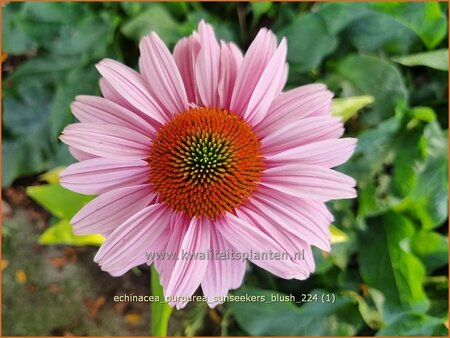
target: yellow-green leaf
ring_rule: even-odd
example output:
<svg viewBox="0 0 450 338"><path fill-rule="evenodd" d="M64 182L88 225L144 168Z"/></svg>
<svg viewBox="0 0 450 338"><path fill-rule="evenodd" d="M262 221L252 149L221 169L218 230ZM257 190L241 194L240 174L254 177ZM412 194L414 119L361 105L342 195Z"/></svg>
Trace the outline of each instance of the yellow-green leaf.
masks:
<svg viewBox="0 0 450 338"><path fill-rule="evenodd" d="M335 226L336 225L331 224L330 226L331 238L331 243L334 244L342 243L347 241L348 239L348 238L347 234L346 234Z"/></svg>
<svg viewBox="0 0 450 338"><path fill-rule="evenodd" d="M337 98L333 100L332 107L332 115L342 117L343 123L349 119L360 110L370 104L374 102L374 97L367 95L360 96L341 98Z"/></svg>
<svg viewBox="0 0 450 338"><path fill-rule="evenodd" d="M80 194L68 190L57 184L50 184L48 185L31 186L26 189L27 195L37 202L54 215L60 218L70 219L86 204L94 197Z"/></svg>
<svg viewBox="0 0 450 338"><path fill-rule="evenodd" d="M98 246L102 244L104 240L103 236L98 234L92 235L88 235L78 236L73 234L72 227L67 219L63 219L53 225L40 235L38 242L39 244L44 245L62 244L69 245L81 246L88 245L96 245Z"/></svg>
<svg viewBox="0 0 450 338"><path fill-rule="evenodd" d="M43 180L47 181L50 184L59 184L59 173L66 168L63 166L59 166L41 175L40 174L40 179Z"/></svg>

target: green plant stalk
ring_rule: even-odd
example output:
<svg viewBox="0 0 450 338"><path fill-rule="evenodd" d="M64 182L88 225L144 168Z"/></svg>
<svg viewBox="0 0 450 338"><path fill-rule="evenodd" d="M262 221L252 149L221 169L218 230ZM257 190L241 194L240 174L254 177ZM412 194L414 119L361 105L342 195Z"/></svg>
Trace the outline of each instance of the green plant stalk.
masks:
<svg viewBox="0 0 450 338"><path fill-rule="evenodd" d="M152 296L158 297L160 301L155 301L151 303L151 332L153 336L167 336L168 322L171 315L173 309L166 303L164 302L164 298L163 289L161 285L159 280L159 276L153 264L151 267L151 292Z"/></svg>

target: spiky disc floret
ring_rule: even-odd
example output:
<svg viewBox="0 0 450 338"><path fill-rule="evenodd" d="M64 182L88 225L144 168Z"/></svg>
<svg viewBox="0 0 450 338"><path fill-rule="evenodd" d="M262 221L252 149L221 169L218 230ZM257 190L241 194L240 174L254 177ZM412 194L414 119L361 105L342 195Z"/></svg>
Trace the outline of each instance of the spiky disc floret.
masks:
<svg viewBox="0 0 450 338"><path fill-rule="evenodd" d="M150 181L155 191L159 194L160 198L174 209L186 213L191 216L215 218L227 211L231 212L239 205L246 202L257 186L263 170L263 159L260 148L261 144L257 136L249 124L237 115L226 110L202 107L190 109L179 114L159 130L153 143L150 155L148 159L150 166Z"/></svg>

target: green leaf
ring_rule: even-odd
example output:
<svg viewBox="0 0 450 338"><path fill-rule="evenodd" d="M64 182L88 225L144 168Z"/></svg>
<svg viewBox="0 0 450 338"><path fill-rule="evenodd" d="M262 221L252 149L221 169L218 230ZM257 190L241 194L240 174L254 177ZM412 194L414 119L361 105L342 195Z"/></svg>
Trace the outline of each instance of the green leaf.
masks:
<svg viewBox="0 0 450 338"><path fill-rule="evenodd" d="M438 2L414 2L394 3L382 2L380 3L372 3L371 7L377 11L394 18L400 23L412 30L420 37L427 48L430 49L434 48L446 37L447 31L447 20L445 15L441 10Z"/></svg>
<svg viewBox="0 0 450 338"><path fill-rule="evenodd" d="M367 15L353 22L344 33L349 39L353 46L360 51L367 52L371 52L381 50L390 54L401 54L408 53L419 40L415 33L393 18L368 8Z"/></svg>
<svg viewBox="0 0 450 338"><path fill-rule="evenodd" d="M76 96L79 95L96 94L98 91L98 84L99 76L93 64L87 67L78 67L71 70L67 75L65 80L59 82L54 95L49 114L50 122L50 132L53 139L57 140L60 133L65 126L75 121L70 109L70 104L74 101Z"/></svg>
<svg viewBox="0 0 450 338"><path fill-rule="evenodd" d="M273 2L251 2L250 4L253 16L252 19L252 26L254 26L259 22L260 18L271 10L273 6Z"/></svg>
<svg viewBox="0 0 450 338"><path fill-rule="evenodd" d="M29 186L26 190L27 195L40 204L55 216L69 220L86 204L93 198L92 196L82 195L68 190L58 185L48 184L50 185Z"/></svg>
<svg viewBox="0 0 450 338"><path fill-rule="evenodd" d="M369 287L379 290L384 295L385 303L383 310L383 316L386 320L402 309L424 312L428 309L429 303L423 287L425 269L419 259L410 252L409 241L414 235L414 226L407 218L390 211L380 216L367 219L367 230L361 236L359 252L360 272L364 281Z"/></svg>
<svg viewBox="0 0 450 338"><path fill-rule="evenodd" d="M24 54L29 51L37 48L37 44L20 28L20 23L22 20L20 12L22 4L16 3L11 3L2 8L2 51L14 55Z"/></svg>
<svg viewBox="0 0 450 338"><path fill-rule="evenodd" d="M324 4L318 7L317 13L323 18L329 32L335 34L344 30L345 37L360 51L372 51L379 50L385 53L402 54L408 53L416 46L418 41L422 40L429 50L436 47L445 38L447 29L447 20L444 12L439 7L439 3L360 3L340 3Z"/></svg>
<svg viewBox="0 0 450 338"><path fill-rule="evenodd" d="M392 208L398 211L403 211L407 210L426 223L440 224L447 215L446 202L446 181L443 173L446 167L442 167L441 174L430 180L431 186L427 185L426 189L433 187L434 191L440 194L436 196L430 196L430 190L424 191L416 185L422 184L422 176L427 173L427 144L425 135L431 124L435 124L435 113L429 107L418 107L397 112L397 116L382 122L378 127L370 129L359 134L357 147L350 161L341 167L343 171L357 179L359 191L358 216L373 216ZM439 153L445 154L445 146Z"/></svg>
<svg viewBox="0 0 450 338"><path fill-rule="evenodd" d="M175 21L165 7L160 4L149 4L148 8L135 17L126 22L121 28L121 32L127 37L136 41L138 41L144 36L153 31L157 33L165 43L170 45L175 43L180 38L179 23Z"/></svg>
<svg viewBox="0 0 450 338"><path fill-rule="evenodd" d="M78 56L63 56L52 54L43 54L28 60L22 64L14 72L10 77L9 80L15 80L22 77L26 78L30 78L37 75L42 82L42 75L51 80L60 80L65 74L65 72L79 65L80 64L80 60ZM56 77L57 73L61 76Z"/></svg>
<svg viewBox="0 0 450 338"><path fill-rule="evenodd" d="M342 117L342 121L344 122L348 120L360 110L368 105L372 104L374 102L374 98L371 96L356 96L358 97L353 97L339 98L333 99L332 106L332 116L338 116Z"/></svg>
<svg viewBox="0 0 450 338"><path fill-rule="evenodd" d="M41 2L32 2L28 3L25 3L22 9L22 15L28 20L36 22L54 23L58 23L71 22L80 15L75 9L80 10L80 6L76 6L71 3L63 3Z"/></svg>
<svg viewBox="0 0 450 338"><path fill-rule="evenodd" d="M363 17L370 15L369 7L367 3L357 3L335 2L325 2L320 4L316 4L320 7L318 8L317 13L324 21L328 31L333 34L339 33L347 27L353 25L355 21Z"/></svg>
<svg viewBox="0 0 450 338"><path fill-rule="evenodd" d="M439 70L448 71L449 54L448 49L439 49L431 51L428 52L420 53L404 56L393 57L392 60L406 66L425 66Z"/></svg>
<svg viewBox="0 0 450 338"><path fill-rule="evenodd" d="M444 266L448 265L448 237L435 232L420 231L412 238L411 243L411 248L414 253L420 258L430 273L437 269Z"/></svg>
<svg viewBox="0 0 450 338"><path fill-rule="evenodd" d="M360 295L356 292L352 291L345 291L344 293L355 299L358 303L359 312L367 325L373 329L378 329L382 326L383 322L380 313L375 309L369 306L365 299Z"/></svg>
<svg viewBox="0 0 450 338"><path fill-rule="evenodd" d="M430 309L427 314L444 319L448 317L448 302L446 301L448 298L448 292L449 288L447 275L443 276L431 276L427 277L425 287L427 294L430 299L431 303Z"/></svg>
<svg viewBox="0 0 450 338"><path fill-rule="evenodd" d="M316 13L308 13L294 19L289 25L279 32L278 36L285 36L289 44L287 59L290 64L294 64L299 72L306 72L319 66L324 58L326 56L333 52L337 45L337 40L336 36L329 33L322 18Z"/></svg>
<svg viewBox="0 0 450 338"><path fill-rule="evenodd" d="M153 264L151 267L151 292L152 296L158 297L160 301L151 303L151 331L153 336L167 336L167 332L168 324L169 319L173 310L168 304L164 302L164 294L163 289L160 283L159 276Z"/></svg>
<svg viewBox="0 0 450 338"><path fill-rule="evenodd" d="M105 54L107 46L112 43L114 26L114 22L109 16L102 16L90 15L85 17L75 26L76 28L72 30L62 31L61 34L60 40L55 41L51 49L55 54L64 55L68 55L81 54L87 52L89 53L92 59L103 57Z"/></svg>
<svg viewBox="0 0 450 338"><path fill-rule="evenodd" d="M448 136L441 130L438 123L435 121L429 124L425 127L424 134L427 144L427 159L419 173L416 181L410 192L400 204L396 210L406 210L420 220L424 228L429 229L435 228L443 223L448 216L448 161L447 140Z"/></svg>
<svg viewBox="0 0 450 338"><path fill-rule="evenodd" d="M299 307L293 303L285 300L290 296L277 292L247 287L243 287L233 293L237 296L258 296L260 300L242 302L234 301L229 303L238 324L243 329L249 334L255 336L277 336L330 335L354 335L361 325L362 320L359 314L356 301L345 295L336 295L335 303L321 303L322 295L331 293L324 290L315 289L308 293L312 295L317 295L317 301L306 303ZM278 301L274 299L278 297L284 297L285 301Z"/></svg>
<svg viewBox="0 0 450 338"><path fill-rule="evenodd" d="M393 114L394 109L397 104L406 102L408 98L408 93L400 73L394 65L387 61L378 57L370 56L350 55L338 63L336 71L347 81L349 86L343 96L366 95L374 96L375 101L371 113L362 116L362 120L371 125L375 125Z"/></svg>
<svg viewBox="0 0 450 338"><path fill-rule="evenodd" d="M114 32L118 22L118 18L107 11L93 12L91 4L61 3L28 3L23 6L19 19L15 21L20 28L33 42L47 51L57 55L63 55L67 56L83 54L91 59L97 59L105 56L107 47L113 43Z"/></svg>
<svg viewBox="0 0 450 338"><path fill-rule="evenodd" d="M51 226L43 233L39 236L38 243L41 245L52 245L59 244L79 246L92 245L99 246L104 242L104 237L98 234L94 235L90 235L78 236L73 234L72 227L68 219L64 219L59 221L55 224Z"/></svg>
<svg viewBox="0 0 450 338"><path fill-rule="evenodd" d="M331 27L336 25L341 29L346 26L345 35L359 51L370 51L381 50L385 52L396 54L406 54L416 46L416 42L422 40L428 49L435 48L445 38L447 30L447 20L444 13L440 9L438 3L409 2L401 3L360 3L335 5L336 9L328 18L327 22L331 22Z"/></svg>
<svg viewBox="0 0 450 338"><path fill-rule="evenodd" d="M383 169L383 165L388 157L397 136L401 128L401 121L395 117L394 117L380 123L377 127L367 130L359 134L357 146L350 162L341 167L345 170L344 171L352 176L357 180L358 184L365 184L378 172Z"/></svg>
<svg viewBox="0 0 450 338"><path fill-rule="evenodd" d="M2 176L2 185L7 186L15 179L20 176L27 175L46 170L53 154L54 150L49 134L47 113L48 109L48 102L51 101L51 94L48 88L46 87L36 79L26 79L18 82L5 80L3 84L3 132L6 132L9 137L3 136L2 158L4 158Z"/></svg>
<svg viewBox="0 0 450 338"><path fill-rule="evenodd" d="M448 336L448 331L442 319L418 313L404 313L397 317L395 321L394 321L377 332L377 336Z"/></svg>

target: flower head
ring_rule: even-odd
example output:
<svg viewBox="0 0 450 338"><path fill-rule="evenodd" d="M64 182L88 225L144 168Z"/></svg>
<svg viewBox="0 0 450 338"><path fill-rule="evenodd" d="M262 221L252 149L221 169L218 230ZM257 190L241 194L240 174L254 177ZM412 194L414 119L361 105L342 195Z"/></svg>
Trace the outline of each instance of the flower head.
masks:
<svg viewBox="0 0 450 338"><path fill-rule="evenodd" d="M355 197L355 180L330 168L343 163L352 155L356 139L342 138L343 126L330 112L332 94L323 85L313 84L282 92L287 78L286 40L282 39L278 46L276 36L269 30L262 28L244 56L235 43L217 42L212 26L201 21L197 31L177 43L172 54L154 32L141 40L140 47L139 73L113 60L102 60L97 67L102 76L100 85L103 97L78 96L71 109L80 122L67 126L60 137L79 162L68 167L61 175L61 184L70 190L99 196L83 208L72 220L75 234L101 233L107 238L94 258L101 268L114 276L121 275L133 267L147 262L155 264L170 304L182 308L200 284L210 306L221 303L228 290L241 286L245 270L245 258L283 278L306 279L314 269L311 246L330 251L329 225L333 218L324 203L329 200ZM270 259L268 252L280 254L284 259ZM179 255L190 254L187 258Z"/></svg>

